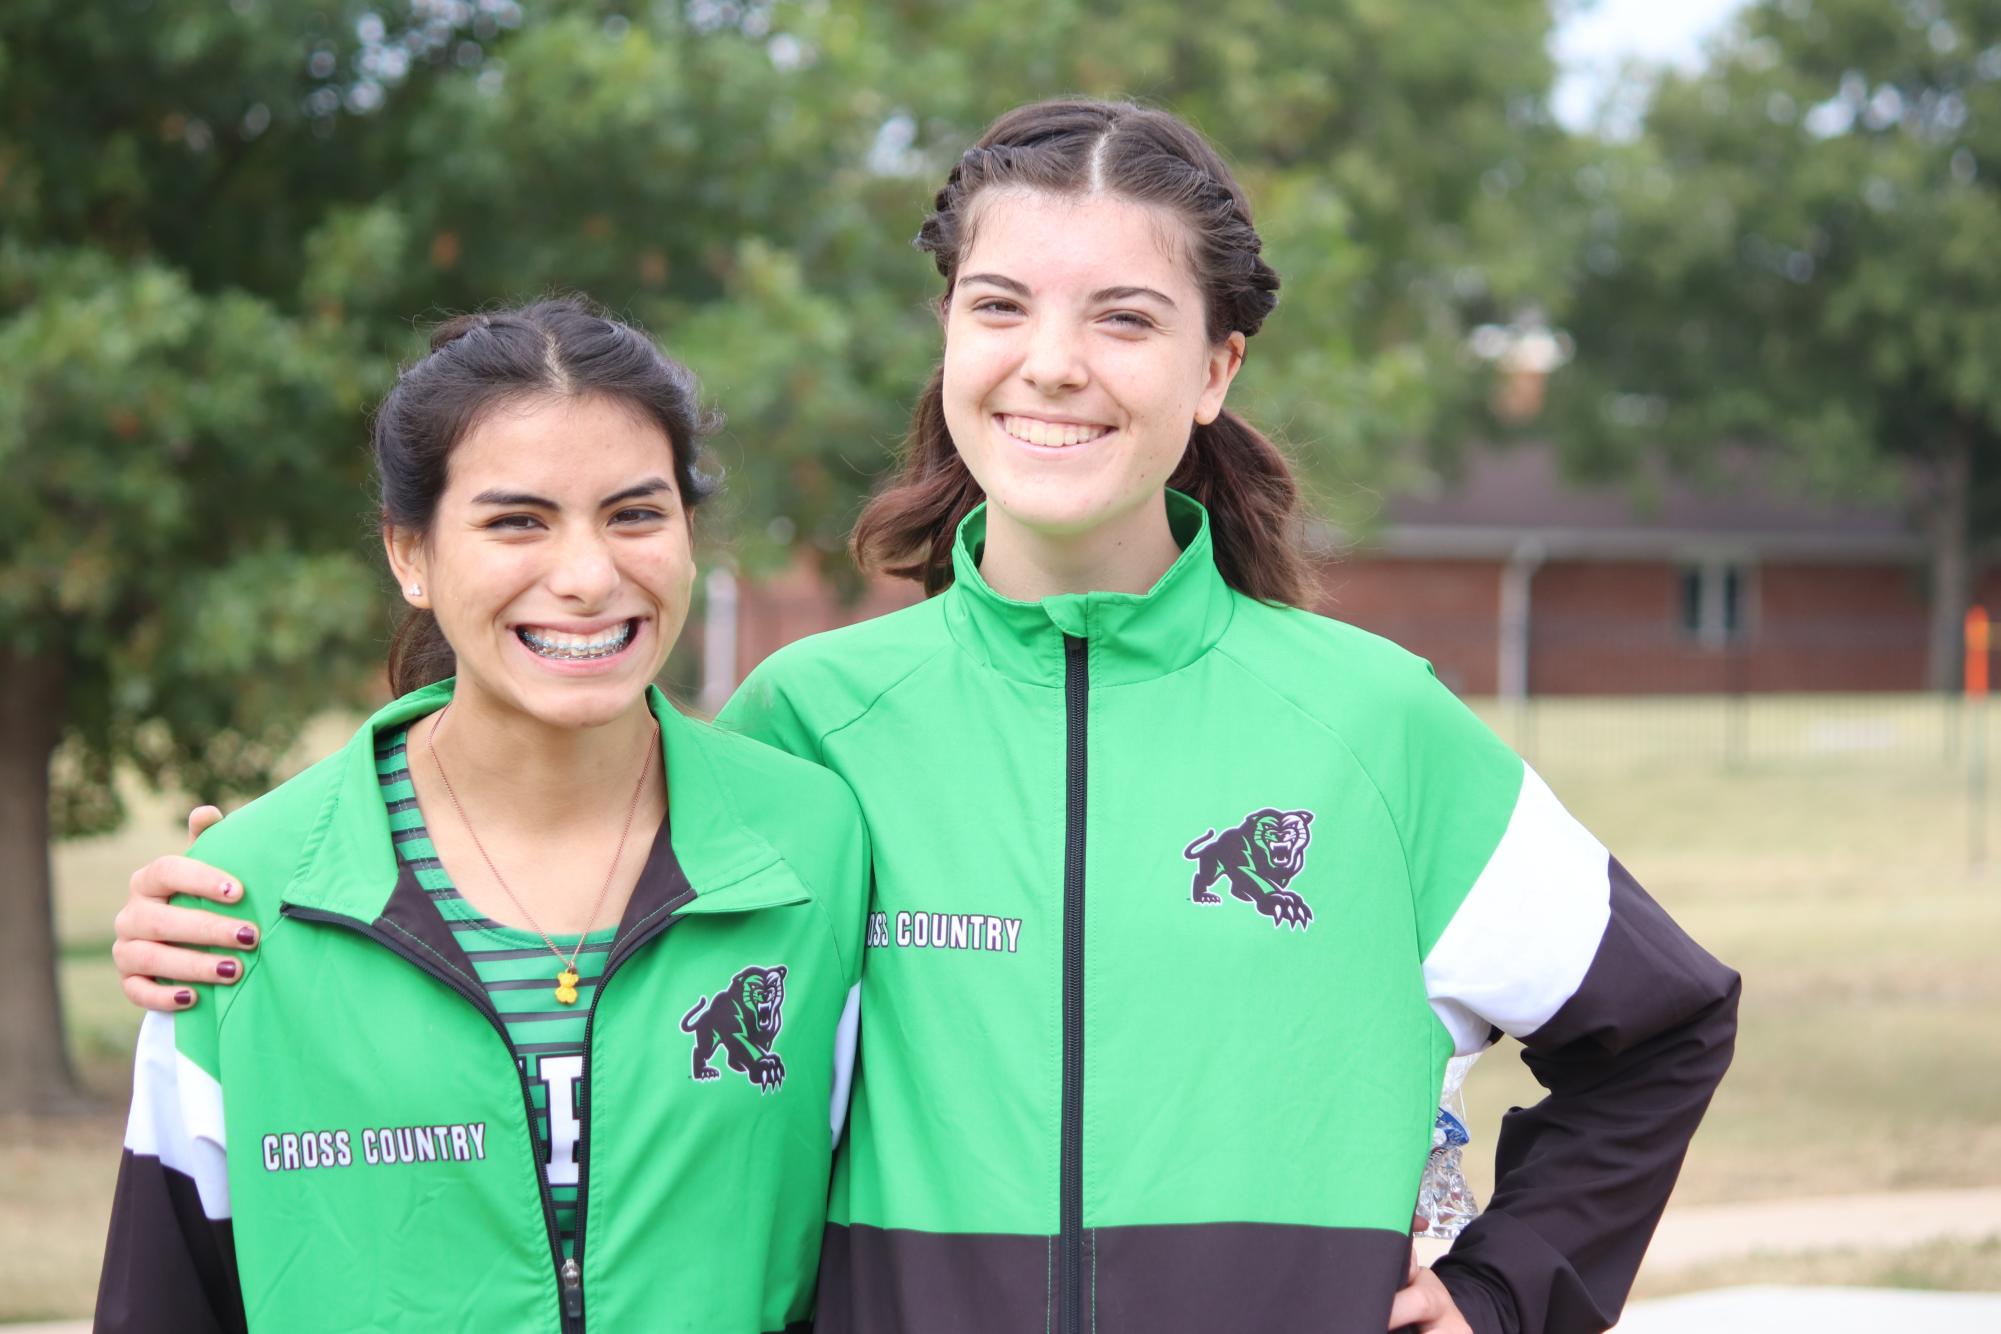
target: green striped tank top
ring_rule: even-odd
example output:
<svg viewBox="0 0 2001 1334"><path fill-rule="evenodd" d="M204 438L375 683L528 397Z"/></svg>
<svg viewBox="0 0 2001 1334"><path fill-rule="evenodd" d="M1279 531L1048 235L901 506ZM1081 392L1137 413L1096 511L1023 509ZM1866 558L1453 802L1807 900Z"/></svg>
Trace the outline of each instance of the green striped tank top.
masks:
<svg viewBox="0 0 2001 1334"><path fill-rule="evenodd" d="M572 1256L581 1183L576 1155L585 1107L583 1036L587 1015L616 932L616 926L591 932L577 957L578 1001L566 1006L554 1000L555 976L562 966L540 936L486 918L460 895L436 854L415 797L406 756L406 730L396 730L378 739L377 770L397 852L452 929L500 1017L531 1094L538 1151L554 1204L563 1255ZM551 937L567 958L580 939L573 935Z"/></svg>

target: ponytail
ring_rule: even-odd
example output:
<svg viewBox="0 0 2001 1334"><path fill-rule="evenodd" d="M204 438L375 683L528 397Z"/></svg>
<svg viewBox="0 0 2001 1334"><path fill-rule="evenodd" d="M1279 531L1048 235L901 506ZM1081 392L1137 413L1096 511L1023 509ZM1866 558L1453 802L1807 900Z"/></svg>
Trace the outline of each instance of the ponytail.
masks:
<svg viewBox="0 0 2001 1334"><path fill-rule="evenodd" d="M1279 448L1242 418L1226 409L1211 423L1194 427L1187 450L1167 485L1200 502L1208 512L1211 540L1218 571L1233 589L1265 603L1311 607L1316 582L1303 550L1298 484L1288 460Z"/></svg>
<svg viewBox="0 0 2001 1334"><path fill-rule="evenodd" d="M388 653L387 672L392 695L400 696L452 676L456 670L455 654L443 634L433 613L426 609L410 608L405 613L392 639Z"/></svg>
<svg viewBox="0 0 2001 1334"><path fill-rule="evenodd" d="M934 371L915 406L898 469L888 486L870 499L857 520L849 545L859 568L921 583L927 596L943 591L953 580L952 547L960 522L986 498L950 438L942 408L942 367Z"/></svg>

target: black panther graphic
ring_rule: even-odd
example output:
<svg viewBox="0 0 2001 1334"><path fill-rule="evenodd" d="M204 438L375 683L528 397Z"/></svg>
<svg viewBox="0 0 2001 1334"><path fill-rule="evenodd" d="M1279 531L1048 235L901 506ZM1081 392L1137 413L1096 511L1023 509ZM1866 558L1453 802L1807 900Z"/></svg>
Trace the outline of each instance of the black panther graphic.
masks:
<svg viewBox="0 0 2001 1334"><path fill-rule="evenodd" d="M762 1092L775 1092L784 1081L784 1062L772 1049L781 1026L786 966L771 968L749 967L736 974L729 987L710 998L704 995L684 1016L679 1027L695 1035L693 1078L698 1081L716 1080L721 1074L708 1065L720 1046L730 1068L739 1071Z"/></svg>
<svg viewBox="0 0 2001 1334"><path fill-rule="evenodd" d="M1265 808L1252 812L1240 824L1217 835L1213 829L1184 848L1184 857L1198 862L1192 884L1192 902L1207 906L1222 902L1209 888L1220 877L1227 877L1232 896L1251 904L1277 926L1306 930L1314 913L1300 895L1286 887L1303 868L1313 816L1310 811Z"/></svg>

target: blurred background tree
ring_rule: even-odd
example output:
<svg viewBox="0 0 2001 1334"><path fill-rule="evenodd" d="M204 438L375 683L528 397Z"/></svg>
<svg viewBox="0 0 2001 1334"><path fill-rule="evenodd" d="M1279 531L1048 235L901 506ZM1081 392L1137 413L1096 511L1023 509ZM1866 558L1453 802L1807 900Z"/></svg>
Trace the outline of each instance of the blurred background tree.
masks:
<svg viewBox="0 0 2001 1334"><path fill-rule="evenodd" d="M1622 150L1607 148L1574 175L1586 234L1556 316L1576 336L1577 361L1553 387L1566 442L1579 462L1622 474L1644 453L1665 448L1697 472L1731 446L1765 453L1815 491L1852 495L1902 496L1910 483L1932 546L1929 684L1951 689L1960 671L1960 615L1970 601L1970 542L2001 514L2001 7L1987 0L1764 0L1749 7L1702 74L1663 79L1647 109L1643 136Z"/></svg>
<svg viewBox="0 0 2001 1334"><path fill-rule="evenodd" d="M434 315L561 290L582 290L651 328L696 367L732 424L716 447L730 484L716 535L753 574L805 554L833 574L858 500L888 464L910 398L937 352L935 271L906 245L952 159L991 116L1020 100L1066 92L1141 96L1190 116L1241 169L1286 288L1241 390L1251 411L1295 442L1325 493L1392 481L1416 441L1449 446L1481 392L1463 330L1542 295L1561 263L1560 231L1528 205L1567 177L1570 148L1547 115L1549 10L1541 0L1459 0L1416 7L1384 0L1243 0L1224 14L1196 0L1024 0L1004 7L931 0L301 0L113 0L92 6L13 0L0 11L0 550L0 921L20 962L0 977L2 1102L32 1105L68 1089L55 991L46 839L116 823L115 771L218 798L259 788L312 713L370 691L388 626L365 492L365 413Z"/></svg>
<svg viewBox="0 0 2001 1334"><path fill-rule="evenodd" d="M0 821L0 928L19 955L0 983L0 1003L20 1019L0 1036L0 1107L60 1104L71 1088L57 1009L47 836L107 828L119 818L115 766L201 790L240 791L266 776L308 710L354 695L380 620L363 546L359 412L384 379L350 325L297 307L303 244L331 200L360 192L370 169L363 144L319 137L303 106L314 83L296 22L216 5L84 7L29 1L0 11L0 409Z"/></svg>

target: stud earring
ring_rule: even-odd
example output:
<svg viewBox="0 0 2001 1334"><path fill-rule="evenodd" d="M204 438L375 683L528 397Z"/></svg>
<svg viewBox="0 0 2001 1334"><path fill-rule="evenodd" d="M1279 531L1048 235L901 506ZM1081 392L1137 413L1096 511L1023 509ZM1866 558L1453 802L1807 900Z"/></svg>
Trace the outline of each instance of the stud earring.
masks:
<svg viewBox="0 0 2001 1334"><path fill-rule="evenodd" d="M408 594L413 597L421 596L422 592L422 585L417 583L412 583L407 590Z"/></svg>

